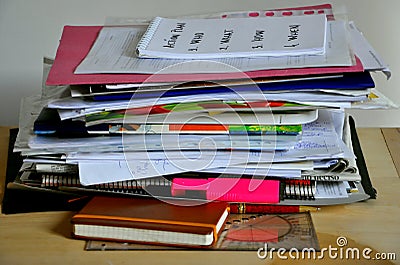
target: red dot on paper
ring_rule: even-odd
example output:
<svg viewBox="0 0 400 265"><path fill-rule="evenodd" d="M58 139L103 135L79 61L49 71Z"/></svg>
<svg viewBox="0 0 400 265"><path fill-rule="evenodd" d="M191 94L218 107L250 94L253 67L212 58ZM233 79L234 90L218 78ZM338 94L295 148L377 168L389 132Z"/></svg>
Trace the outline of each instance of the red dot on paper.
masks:
<svg viewBox="0 0 400 265"><path fill-rule="evenodd" d="M267 12L266 11L265 16L274 16L275 15L274 12L273 12L269 11L271 12Z"/></svg>
<svg viewBox="0 0 400 265"><path fill-rule="evenodd" d="M282 15L285 16L289 16L293 15L293 12L289 11L282 12Z"/></svg>
<svg viewBox="0 0 400 265"><path fill-rule="evenodd" d="M257 12L250 12L248 15L251 17L258 17L259 15L259 13Z"/></svg>
<svg viewBox="0 0 400 265"><path fill-rule="evenodd" d="M314 14L314 11L312 10L307 10L309 11L304 11L305 16L306 15L310 15Z"/></svg>
<svg viewBox="0 0 400 265"><path fill-rule="evenodd" d="M225 14L220 17L224 18L227 18L227 15Z"/></svg>

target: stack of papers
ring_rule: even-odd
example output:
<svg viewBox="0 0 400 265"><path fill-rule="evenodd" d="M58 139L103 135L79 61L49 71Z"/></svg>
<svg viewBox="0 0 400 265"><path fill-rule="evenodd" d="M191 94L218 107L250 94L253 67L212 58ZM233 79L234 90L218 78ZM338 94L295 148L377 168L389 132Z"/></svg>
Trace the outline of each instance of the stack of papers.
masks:
<svg viewBox="0 0 400 265"><path fill-rule="evenodd" d="M275 181L281 187L273 191L276 204L315 205L348 203L368 199L371 195L364 191L356 154L353 150L354 136L350 118L345 112L345 108L388 108L394 105L375 89L372 72L383 72L390 78L390 70L353 23L335 19L331 5L264 11L259 18L247 18L247 12L224 13L223 17L209 15L195 19L173 20L156 18L149 26L137 25L119 27L93 26L65 26L54 62L46 60L44 64L44 84L41 95L24 99L21 109L20 129L15 148L26 156L19 180L20 184L51 189L64 189L162 197L178 196L199 199L210 198L187 192L175 192L178 187L188 191L198 190L197 180L227 179L226 183L241 184L240 179L251 179L247 192L259 189L258 193L263 193L263 180ZM297 40L296 34L316 34L313 44L310 35L301 41L310 45L292 52L279 51L260 53L232 52L223 56L207 55L193 57L179 53L149 53L143 42L156 23L162 20L176 26L176 34L191 23L197 24L192 45L203 41L201 35L211 28L208 23L241 28L244 24L265 21L281 25L301 25L302 33L293 30L289 37ZM254 196L235 197L219 196L233 202L247 202L270 203ZM309 31L306 23L317 23L315 32ZM265 18L271 12L275 12L275 20ZM260 41L263 37L260 30L255 41ZM291 12L291 18L285 18L283 12ZM162 38L153 32L156 43ZM208 190L202 183L200 189ZM271 44L280 43L275 39Z"/></svg>

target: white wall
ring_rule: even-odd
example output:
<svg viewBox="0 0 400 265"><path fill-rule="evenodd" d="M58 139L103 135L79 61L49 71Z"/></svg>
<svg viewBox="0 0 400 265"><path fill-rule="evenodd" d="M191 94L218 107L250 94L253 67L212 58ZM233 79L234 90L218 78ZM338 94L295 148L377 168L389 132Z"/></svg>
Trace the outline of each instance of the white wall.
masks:
<svg viewBox="0 0 400 265"><path fill-rule="evenodd" d="M134 17L138 18L158 16L173 16L223 11L260 10L276 7L296 6L327 3L323 1L289 0L248 0L244 1L226 0L170 0L166 1L154 0L89 0L0 0L0 125L17 125L20 99L26 96L39 93L42 79L42 56L54 57L62 31L63 25L100 25L104 23L106 17ZM400 29L400 17L397 13L400 6L400 1L396 0L331 0L333 6L339 9L347 8L349 18L354 21L375 48L382 56L390 66L394 76L388 81L380 74L374 75L377 88L396 103L400 105L400 63L398 56ZM356 118L357 127L400 127L400 109L379 111L350 111Z"/></svg>

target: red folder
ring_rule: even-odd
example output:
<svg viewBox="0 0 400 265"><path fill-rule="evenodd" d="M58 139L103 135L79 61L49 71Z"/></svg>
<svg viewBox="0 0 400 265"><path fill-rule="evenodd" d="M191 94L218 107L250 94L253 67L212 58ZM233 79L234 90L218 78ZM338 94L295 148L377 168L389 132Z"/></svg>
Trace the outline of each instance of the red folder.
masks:
<svg viewBox="0 0 400 265"><path fill-rule="evenodd" d="M135 83L141 83L147 80L151 76L153 82L178 82L202 80L218 80L243 78L243 73L235 73L193 74L158 74L157 76L149 74L73 74L76 68L87 55L95 41L103 26L65 26L62 35L56 55L54 63L49 73L46 83L48 85L68 85L91 84L112 84ZM364 70L360 60L356 57L356 65L347 67L326 67L304 68L269 70L250 71L245 73L250 78L305 75L324 74L334 74L348 72L360 72Z"/></svg>

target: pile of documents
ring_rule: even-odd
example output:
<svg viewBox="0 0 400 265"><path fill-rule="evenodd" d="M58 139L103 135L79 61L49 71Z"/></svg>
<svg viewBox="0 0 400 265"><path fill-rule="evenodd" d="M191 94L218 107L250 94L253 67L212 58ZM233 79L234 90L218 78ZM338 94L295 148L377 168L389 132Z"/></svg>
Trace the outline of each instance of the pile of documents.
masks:
<svg viewBox="0 0 400 265"><path fill-rule="evenodd" d="M22 103L18 138L14 150L21 152L25 159L16 183L21 186L88 194L123 194L134 196L177 197L235 202L293 205L322 205L348 203L367 199L376 195L365 186L367 175L360 173L361 153L356 153L354 146L357 142L353 121L344 111L349 108L388 108L394 105L374 88L373 72L383 72L389 79L390 71L384 62L352 22L336 19L330 4L281 10L258 11L258 17L249 17L248 12L225 13L173 20L175 35L168 36L168 49L178 44L182 32L190 21L224 20L234 27L242 20L258 21L274 14L273 23L285 23L288 11L291 15L290 25L297 23L306 32L298 31L294 26L285 37L292 41L307 42L296 35L313 33L303 23L320 20L321 31L315 39L318 43L302 43L309 48L291 53L288 51L255 56L235 56L234 52L226 56L188 58L183 55L163 59L163 53L153 56L138 57L138 43L143 44L143 34L148 35L148 23L154 26L155 21L122 26L65 26L54 61L46 59L44 63L43 89L41 95L24 99ZM200 45L208 41L200 29L186 33L192 36L188 45ZM269 37L256 29L252 41L254 45ZM236 41L228 30L219 40L220 45Z"/></svg>

